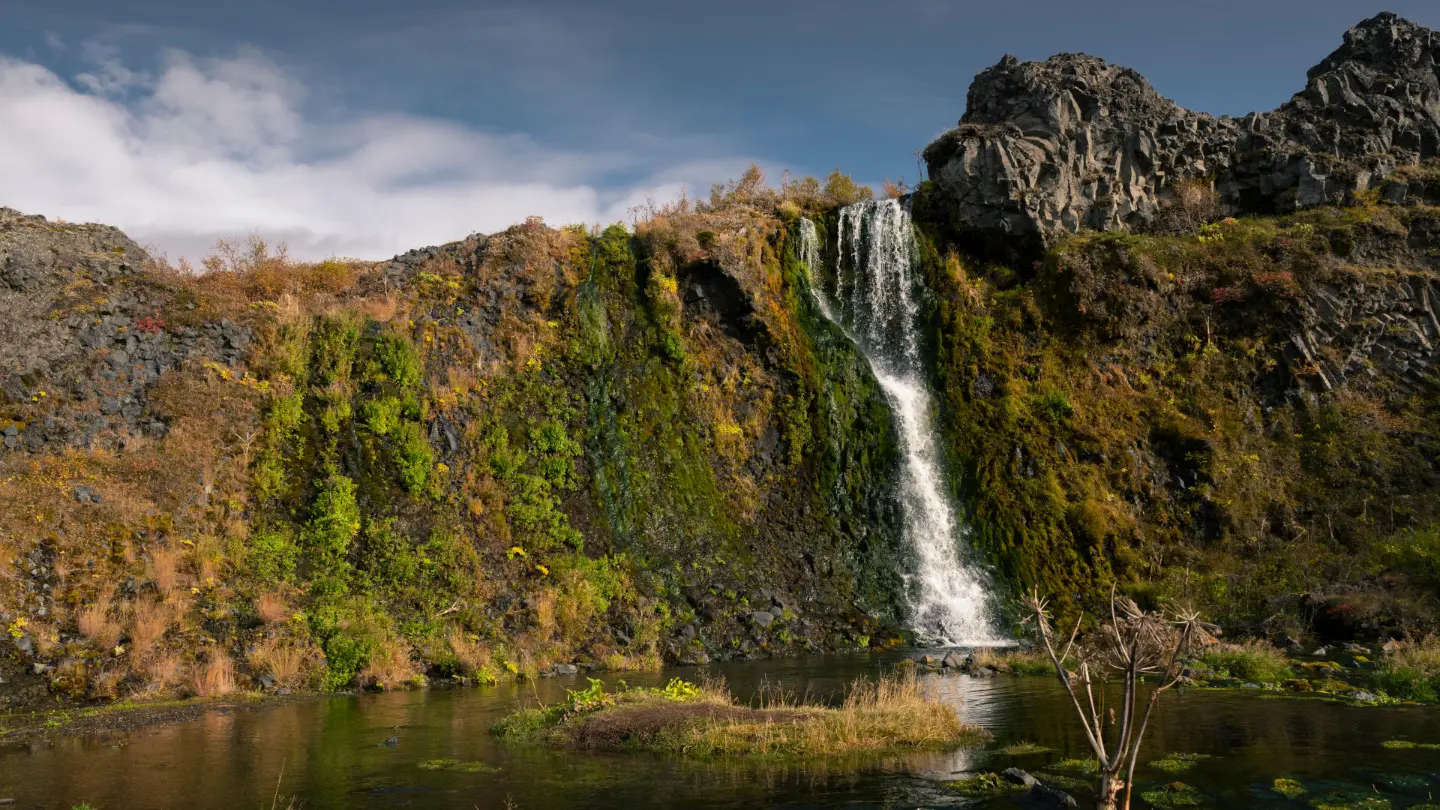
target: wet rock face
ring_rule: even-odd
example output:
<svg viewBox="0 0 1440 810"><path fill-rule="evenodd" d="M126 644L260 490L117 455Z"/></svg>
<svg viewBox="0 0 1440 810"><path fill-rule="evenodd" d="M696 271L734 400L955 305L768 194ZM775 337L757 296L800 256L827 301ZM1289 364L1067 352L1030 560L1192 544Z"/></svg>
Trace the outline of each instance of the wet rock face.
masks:
<svg viewBox="0 0 1440 810"><path fill-rule="evenodd" d="M958 127L933 142L925 151L929 174L961 223L980 230L1045 239L1081 229L1139 229L1153 224L1170 187L1180 179L1213 177L1227 214L1273 214L1316 205L1345 203L1354 191L1377 187L1396 168L1440 156L1440 38L1432 31L1385 12L1347 31L1343 45L1308 73L1307 87L1277 110L1236 119L1185 110L1159 95L1140 73L1084 54L1061 54L1043 62L1020 62L1010 55L977 76L968 93L967 110Z"/></svg>

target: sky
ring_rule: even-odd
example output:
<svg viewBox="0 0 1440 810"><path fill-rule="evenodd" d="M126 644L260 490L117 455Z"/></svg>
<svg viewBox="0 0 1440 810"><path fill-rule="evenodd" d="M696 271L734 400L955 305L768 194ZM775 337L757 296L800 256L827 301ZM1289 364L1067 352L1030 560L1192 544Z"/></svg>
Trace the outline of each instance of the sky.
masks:
<svg viewBox="0 0 1440 810"><path fill-rule="evenodd" d="M550 224L626 222L633 207L686 194L701 196L754 161L770 175L822 175L838 167L865 183L920 178L916 152L959 119L972 76L1008 53L1027 60L1080 50L1141 71L1162 94L1191 109L1234 115L1275 108L1304 86L1306 70L1340 45L1344 29L1384 9L1440 29L1440 2L1335 0L979 2L940 0L651 0L488 2L445 0L253 0L226 4L178 0L0 0L0 205L63 220L113 223L169 259L202 257L217 238L255 235L286 243L294 256L378 258L543 216Z"/></svg>

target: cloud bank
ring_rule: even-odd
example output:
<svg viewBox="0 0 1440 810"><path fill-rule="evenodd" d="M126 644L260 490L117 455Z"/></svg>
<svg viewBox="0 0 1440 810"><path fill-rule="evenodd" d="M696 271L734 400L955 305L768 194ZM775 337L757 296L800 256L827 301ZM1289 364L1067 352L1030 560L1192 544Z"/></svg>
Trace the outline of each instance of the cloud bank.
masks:
<svg viewBox="0 0 1440 810"><path fill-rule="evenodd" d="M92 54L93 68L69 81L39 64L0 57L0 204L62 220L110 223L174 258L203 256L218 238L258 234L274 241L284 240L297 257L383 258L412 248L497 230L536 214L553 223L607 223L625 219L629 209L649 198L663 199L737 174L748 161L723 157L683 165L655 166L645 154L607 151L585 154L547 148L525 135L482 130L447 121L402 114L320 115L306 108L307 88L259 52L243 51L231 58L203 59L174 50L153 74L129 70L109 53ZM645 178L627 183L608 182L615 175Z"/></svg>

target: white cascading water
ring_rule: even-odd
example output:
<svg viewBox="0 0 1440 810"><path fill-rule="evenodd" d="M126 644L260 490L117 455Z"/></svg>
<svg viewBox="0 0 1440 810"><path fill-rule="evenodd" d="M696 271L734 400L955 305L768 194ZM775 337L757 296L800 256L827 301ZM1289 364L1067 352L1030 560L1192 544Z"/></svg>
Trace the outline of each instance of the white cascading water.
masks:
<svg viewBox="0 0 1440 810"><path fill-rule="evenodd" d="M900 484L906 537L916 555L916 571L908 577L912 627L925 643L952 646L973 646L1001 643L994 633L988 610L986 579L981 571L964 560L964 526L958 521L945 492L938 439L933 423L934 403L923 369L918 332L918 281L914 276L915 244L909 212L898 199L858 203L840 210L832 290L821 279L821 241L814 222L804 218L800 224L799 257L811 270L812 291L823 315L848 335L865 356L888 399L905 457Z"/></svg>

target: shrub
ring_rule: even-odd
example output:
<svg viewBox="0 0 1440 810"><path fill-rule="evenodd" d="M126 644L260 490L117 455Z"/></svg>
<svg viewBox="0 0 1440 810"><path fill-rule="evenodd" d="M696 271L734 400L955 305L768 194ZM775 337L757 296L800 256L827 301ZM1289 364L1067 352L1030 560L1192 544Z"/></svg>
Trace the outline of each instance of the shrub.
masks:
<svg viewBox="0 0 1440 810"><path fill-rule="evenodd" d="M251 536L246 554L246 568L255 580L262 583L277 583L289 580L294 574L299 550L287 533L278 529L266 529Z"/></svg>
<svg viewBox="0 0 1440 810"><path fill-rule="evenodd" d="M428 442L424 436L420 424L407 422L399 426L396 435L398 445L395 456L401 482L405 489L412 493L418 493L424 490L434 463L433 453Z"/></svg>
<svg viewBox="0 0 1440 810"><path fill-rule="evenodd" d="M388 691L398 688L424 685L423 675L412 658L411 648L404 640L397 637L390 637L382 640L372 652L364 666L358 673L358 683L363 688L372 688Z"/></svg>
<svg viewBox="0 0 1440 810"><path fill-rule="evenodd" d="M410 342L401 336L393 335L382 335L375 343L373 362L367 372L367 376L387 380L402 390L412 389L419 385L423 375L423 368L417 353Z"/></svg>
<svg viewBox="0 0 1440 810"><path fill-rule="evenodd" d="M1440 699L1440 638L1432 636L1417 642L1404 643L1395 651L1387 654L1380 663L1376 676L1376 684L1390 695L1399 699L1433 702Z"/></svg>
<svg viewBox="0 0 1440 810"><path fill-rule="evenodd" d="M311 519L302 536L306 546L322 564L331 565L343 560L346 556L361 527L361 515L355 495L356 487L352 480L342 475L332 475L322 485L313 507Z"/></svg>
<svg viewBox="0 0 1440 810"><path fill-rule="evenodd" d="M867 200L873 199L874 195L870 187L857 185L850 176L843 173L837 168L828 175L824 184L824 194L832 200L835 205L846 206Z"/></svg>
<svg viewBox="0 0 1440 810"><path fill-rule="evenodd" d="M1202 663L1219 673L1245 681L1260 683L1278 683L1293 676L1287 659L1282 651L1262 641L1254 640L1241 644L1218 645L1207 650L1201 658Z"/></svg>
<svg viewBox="0 0 1440 810"><path fill-rule="evenodd" d="M1211 183L1201 179L1187 179L1179 182L1170 188L1170 198L1163 206L1157 222L1159 229L1165 232L1188 235L1198 233L1201 227L1219 219L1221 214L1219 197Z"/></svg>
<svg viewBox="0 0 1440 810"><path fill-rule="evenodd" d="M390 396L384 396L377 399L366 401L361 406L361 419L367 429L379 436L385 436L395 431L401 424L403 405L398 398Z"/></svg>

